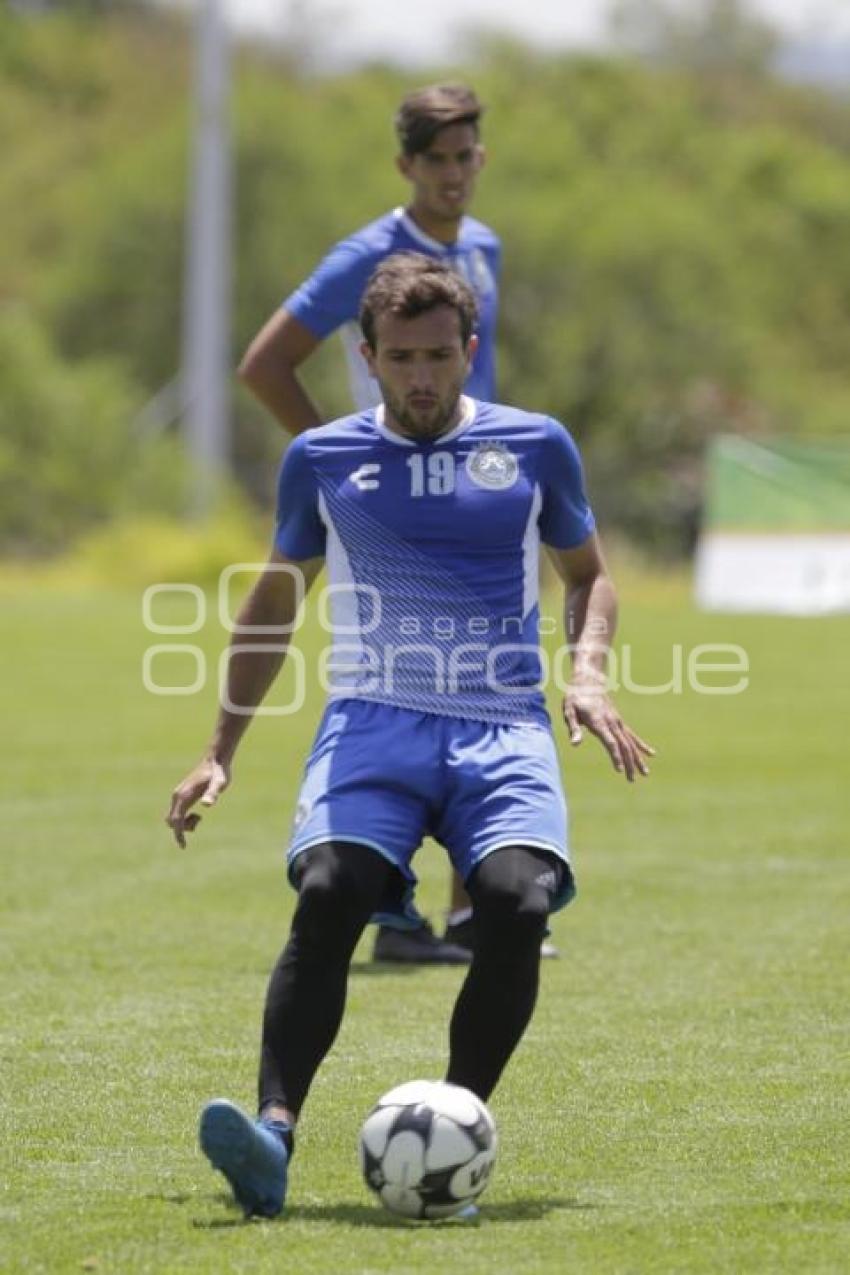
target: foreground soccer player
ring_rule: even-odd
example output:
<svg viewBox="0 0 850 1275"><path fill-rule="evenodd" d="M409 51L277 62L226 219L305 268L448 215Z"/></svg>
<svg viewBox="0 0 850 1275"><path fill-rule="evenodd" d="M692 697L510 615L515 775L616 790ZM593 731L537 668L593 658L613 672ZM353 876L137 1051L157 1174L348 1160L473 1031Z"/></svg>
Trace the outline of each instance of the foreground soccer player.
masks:
<svg viewBox="0 0 850 1275"><path fill-rule="evenodd" d="M467 215L485 155L480 139L481 106L473 90L461 84L436 84L412 92L404 98L394 119L399 148L396 166L410 186L410 201L366 225L333 247L315 270L267 321L251 343L239 367L240 378L289 433L295 435L323 423L319 411L299 378L300 365L335 331L341 332L347 357L351 395L355 409L377 406L381 395L360 350L359 311L362 297L373 270L387 257L399 251L418 251L449 263L471 286L478 302L477 345L464 389L472 396L490 401L496 399L495 342L501 243L490 228ZM453 874L446 934L439 938L409 900L403 913L385 914L374 941L375 960L411 963L467 963L470 957L471 906L457 875Z"/></svg>
<svg viewBox="0 0 850 1275"><path fill-rule="evenodd" d="M539 544L545 542L568 588L565 615L574 663L562 710L573 743L580 742L584 725L602 741L615 767L630 779L645 773L650 748L623 722L605 693L604 657L615 626L616 595L603 563L584 490L579 455L566 429L549 418L467 398L461 392L475 348L473 294L447 266L417 254L400 254L379 267L367 288L361 312L365 356L382 389L383 405L302 435L291 444L281 470L275 543L268 565L241 611L231 651L226 701L204 758L174 792L167 820L180 846L199 821L194 804L212 805L227 785L236 745L283 662L282 650L299 602L299 577L308 588L326 558L335 607L332 693L305 770L288 857L289 875L299 894L289 939L270 978L264 1015L257 1122L223 1099L208 1105L201 1117L200 1144L213 1165L225 1174L246 1214L274 1216L283 1206L294 1127L317 1069L333 1042L342 1018L350 958L371 914L397 902L415 881L410 861L424 834L443 843L474 901L474 955L451 1018L448 1080L488 1099L532 1014L538 987L540 945L549 912L566 904L575 893L557 756L541 691L537 592Z"/></svg>

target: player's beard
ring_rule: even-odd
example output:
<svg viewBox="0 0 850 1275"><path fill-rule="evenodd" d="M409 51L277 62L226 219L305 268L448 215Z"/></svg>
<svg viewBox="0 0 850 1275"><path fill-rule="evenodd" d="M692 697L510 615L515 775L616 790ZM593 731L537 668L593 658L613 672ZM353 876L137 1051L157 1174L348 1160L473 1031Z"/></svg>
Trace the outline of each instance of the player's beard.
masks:
<svg viewBox="0 0 850 1275"><path fill-rule="evenodd" d="M433 405L417 408L410 401L410 397L403 399L394 395L385 384L381 384L382 396L388 413L401 433L418 441L430 441L449 431L457 422L460 416L460 400L464 377L459 379L443 396L433 395Z"/></svg>

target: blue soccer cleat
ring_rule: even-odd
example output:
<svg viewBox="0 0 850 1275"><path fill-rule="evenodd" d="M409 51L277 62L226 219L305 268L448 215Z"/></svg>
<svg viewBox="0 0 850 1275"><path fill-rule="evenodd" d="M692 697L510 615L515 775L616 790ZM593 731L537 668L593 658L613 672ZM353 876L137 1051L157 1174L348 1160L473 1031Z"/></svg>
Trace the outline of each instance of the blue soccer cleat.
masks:
<svg viewBox="0 0 850 1275"><path fill-rule="evenodd" d="M284 1126L253 1120L228 1100L218 1099L209 1103L201 1114L199 1136L201 1148L211 1164L227 1178L235 1198L246 1216L275 1217L282 1211L286 1192L289 1152L278 1130Z"/></svg>

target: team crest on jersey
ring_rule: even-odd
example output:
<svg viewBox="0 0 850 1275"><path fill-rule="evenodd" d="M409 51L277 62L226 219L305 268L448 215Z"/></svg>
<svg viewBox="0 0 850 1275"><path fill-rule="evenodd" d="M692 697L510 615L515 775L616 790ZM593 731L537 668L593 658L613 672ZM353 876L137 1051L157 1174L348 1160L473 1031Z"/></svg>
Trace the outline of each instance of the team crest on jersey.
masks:
<svg viewBox="0 0 850 1275"><path fill-rule="evenodd" d="M466 470L473 483L482 488L490 490L504 490L514 485L518 478L519 470L517 458L502 443L487 441L477 445L466 459Z"/></svg>

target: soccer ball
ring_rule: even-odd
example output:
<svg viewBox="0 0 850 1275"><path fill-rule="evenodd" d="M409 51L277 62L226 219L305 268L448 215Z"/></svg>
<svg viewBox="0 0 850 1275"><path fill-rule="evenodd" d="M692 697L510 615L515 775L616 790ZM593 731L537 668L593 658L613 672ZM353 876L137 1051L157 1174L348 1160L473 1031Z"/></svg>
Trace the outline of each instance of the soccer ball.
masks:
<svg viewBox="0 0 850 1275"><path fill-rule="evenodd" d="M460 1211L483 1191L492 1172L497 1148L497 1133L489 1110L474 1094L465 1088L442 1082L418 1080L403 1084L386 1093L367 1117L360 1133L360 1160L365 1182L391 1212L414 1219L435 1219L448 1217Z"/></svg>

